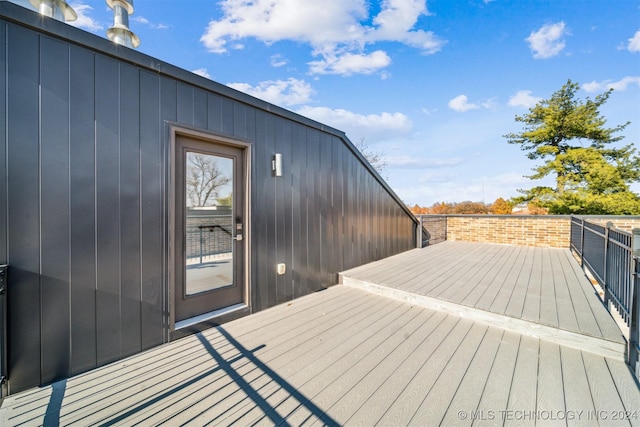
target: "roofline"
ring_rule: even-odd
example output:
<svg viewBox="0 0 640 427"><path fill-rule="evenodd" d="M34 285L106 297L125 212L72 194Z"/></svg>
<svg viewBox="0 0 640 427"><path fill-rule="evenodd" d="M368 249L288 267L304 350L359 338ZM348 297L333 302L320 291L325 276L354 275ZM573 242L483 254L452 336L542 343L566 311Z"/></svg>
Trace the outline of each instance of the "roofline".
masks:
<svg viewBox="0 0 640 427"><path fill-rule="evenodd" d="M401 199L349 139L344 132L311 119L294 112L267 102L227 86L137 51L114 43L107 39L67 24L41 15L26 8L5 0L0 0L0 17L19 25L26 26L56 38L63 39L67 42L88 48L103 54L164 76L170 77L228 98L299 123L332 135L341 139L383 187L402 208L417 225L418 220Z"/></svg>

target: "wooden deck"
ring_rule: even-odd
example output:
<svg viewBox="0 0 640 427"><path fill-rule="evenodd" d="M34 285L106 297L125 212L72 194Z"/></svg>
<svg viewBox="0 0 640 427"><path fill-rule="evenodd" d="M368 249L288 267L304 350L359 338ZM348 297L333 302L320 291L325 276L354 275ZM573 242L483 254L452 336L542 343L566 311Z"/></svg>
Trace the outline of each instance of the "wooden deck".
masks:
<svg viewBox="0 0 640 427"><path fill-rule="evenodd" d="M494 325L444 310L433 309L348 286L334 287L145 352L125 360L51 385L8 397L0 409L0 425L275 425L416 425L640 425L640 390L623 361ZM388 277L390 282L418 287L418 276L436 284L436 270L450 277L448 286L438 281L443 296L465 294L460 301L488 301L480 307L503 307L501 317L520 300L522 318L531 315L527 296L504 297L515 264L528 265L528 249L512 248L516 255L501 254L515 262L507 271L482 249L465 248L473 254L466 257L460 252L461 270L430 261L439 252L459 251L462 246L444 244L385 260L399 266L404 258L414 265L432 265L417 275L406 268L389 272L379 263L349 273L363 277L369 271ZM563 252L534 250L529 275L549 276L542 266L561 259ZM565 324L565 316L558 313L558 324L581 336L582 314L574 313L575 321ZM454 287L464 288L464 277L486 284L486 292L456 292ZM601 319L595 303L589 303L589 292L581 284L589 308L598 326ZM561 270L563 276L582 282L579 269ZM609 326L604 322L596 339L609 341ZM543 288L546 280L538 284L541 301L549 301ZM546 322L549 310L538 308L538 319ZM504 285L495 290L491 283L501 280ZM520 281L510 293L519 296ZM468 267L475 264L477 272L470 275ZM574 300L574 287L568 293Z"/></svg>

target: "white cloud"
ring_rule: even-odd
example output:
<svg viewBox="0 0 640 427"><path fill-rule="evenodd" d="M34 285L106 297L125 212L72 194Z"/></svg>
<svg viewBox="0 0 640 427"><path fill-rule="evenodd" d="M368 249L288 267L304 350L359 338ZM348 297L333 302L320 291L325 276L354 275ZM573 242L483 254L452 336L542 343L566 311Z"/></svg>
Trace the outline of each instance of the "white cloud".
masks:
<svg viewBox="0 0 640 427"><path fill-rule="evenodd" d="M280 54L276 54L271 56L270 61L270 65L273 67L278 68L283 66L287 64L288 62L289 61Z"/></svg>
<svg viewBox="0 0 640 427"><path fill-rule="evenodd" d="M424 0L381 0L381 11L375 17L370 17L367 0L325 0L321 2L286 0L257 0L253 1L223 0L220 4L223 16L220 20L211 20L200 40L210 52L221 53L228 51L230 45L246 38L254 38L268 44L281 40L289 40L310 44L313 55L320 58L310 63L312 73L337 74L371 73L390 64L390 59L386 53L380 50L370 53L366 52L366 46L384 41L399 42L419 49L427 55L439 51L445 42L432 33L414 28L420 16L429 15Z"/></svg>
<svg viewBox="0 0 640 427"><path fill-rule="evenodd" d="M460 157L444 158L422 158L403 155L401 156L389 156L385 157L385 161L390 168L401 168L424 169L436 169L459 165L464 160Z"/></svg>
<svg viewBox="0 0 640 427"><path fill-rule="evenodd" d="M480 107L479 105L467 102L469 101L466 95L460 95L448 101L448 106L455 111L460 112L465 112L470 110L479 109Z"/></svg>
<svg viewBox="0 0 640 427"><path fill-rule="evenodd" d="M271 103L282 106L289 106L305 104L311 101L311 96L314 92L310 84L304 81L293 78L285 80L267 81L261 82L256 86L252 86L246 83L229 83L228 86Z"/></svg>
<svg viewBox="0 0 640 427"><path fill-rule="evenodd" d="M142 16L135 16L130 18L131 20L139 23L149 27L149 28L156 29L165 29L169 28L168 26L164 24L160 24L152 23L146 18Z"/></svg>
<svg viewBox="0 0 640 427"><path fill-rule="evenodd" d="M381 69L386 67L391 63L391 59L385 52L378 50L370 54L356 53L347 53L340 56L331 54L325 55L323 60L317 61L313 61L309 63L311 74L334 74L347 76L353 74L371 74Z"/></svg>
<svg viewBox="0 0 640 427"><path fill-rule="evenodd" d="M634 36L628 39L629 42L627 47L629 51L634 52L640 52L640 30L638 30L634 35Z"/></svg>
<svg viewBox="0 0 640 427"><path fill-rule="evenodd" d="M206 68L200 68L192 71L193 73L209 79L211 79L211 76Z"/></svg>
<svg viewBox="0 0 640 427"><path fill-rule="evenodd" d="M542 98L531 96L532 91L528 90L520 90L508 100L508 105L514 107L521 107L530 108L534 106L543 99Z"/></svg>
<svg viewBox="0 0 640 427"><path fill-rule="evenodd" d="M104 29L104 26L97 21L90 17L89 15L93 9L91 6L83 4L70 4L77 14L77 20L69 22L70 25L90 31L95 32L99 31Z"/></svg>
<svg viewBox="0 0 640 427"><path fill-rule="evenodd" d="M534 53L534 58L539 59L546 59L557 55L565 48L565 43L562 38L569 33L565 29L565 23L561 21L557 23L544 25L537 31L532 32L525 40L528 42L530 48Z"/></svg>
<svg viewBox="0 0 640 427"><path fill-rule="evenodd" d="M384 112L377 114L364 115L352 112L342 109L332 109L325 107L317 107L305 106L296 111L300 114L343 131L353 140L358 140L362 138L369 144L380 141L408 134L413 128L413 124L407 116L398 112L394 113Z"/></svg>
<svg viewBox="0 0 640 427"><path fill-rule="evenodd" d="M593 81L589 83L582 84L581 88L587 92L600 92L605 91L609 89L613 89L617 91L624 91L630 86L636 85L640 86L640 76L627 76L622 79L614 82L609 80L601 82Z"/></svg>

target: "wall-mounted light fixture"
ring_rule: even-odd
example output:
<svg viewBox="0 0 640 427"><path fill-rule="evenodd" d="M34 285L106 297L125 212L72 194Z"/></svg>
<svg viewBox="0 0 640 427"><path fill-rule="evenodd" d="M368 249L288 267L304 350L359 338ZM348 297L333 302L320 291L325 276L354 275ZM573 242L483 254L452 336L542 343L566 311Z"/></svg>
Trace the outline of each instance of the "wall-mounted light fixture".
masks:
<svg viewBox="0 0 640 427"><path fill-rule="evenodd" d="M275 176L277 177L281 177L282 175L282 154L278 153L276 153L273 158L272 163L272 172L273 170Z"/></svg>

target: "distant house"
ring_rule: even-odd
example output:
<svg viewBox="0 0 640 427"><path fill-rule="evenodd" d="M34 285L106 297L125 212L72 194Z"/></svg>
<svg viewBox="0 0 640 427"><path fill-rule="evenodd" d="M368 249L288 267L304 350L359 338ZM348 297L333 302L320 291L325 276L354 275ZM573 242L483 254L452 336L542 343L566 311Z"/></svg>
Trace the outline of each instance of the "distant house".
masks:
<svg viewBox="0 0 640 427"><path fill-rule="evenodd" d="M417 220L342 132L70 26L5 1L0 1L0 178L0 264L8 264L6 351L8 358L8 388L11 393L83 372L229 319L255 312L336 284L338 272L414 248ZM223 175L216 188L227 210L199 209L191 196L190 156L201 155Z"/></svg>

